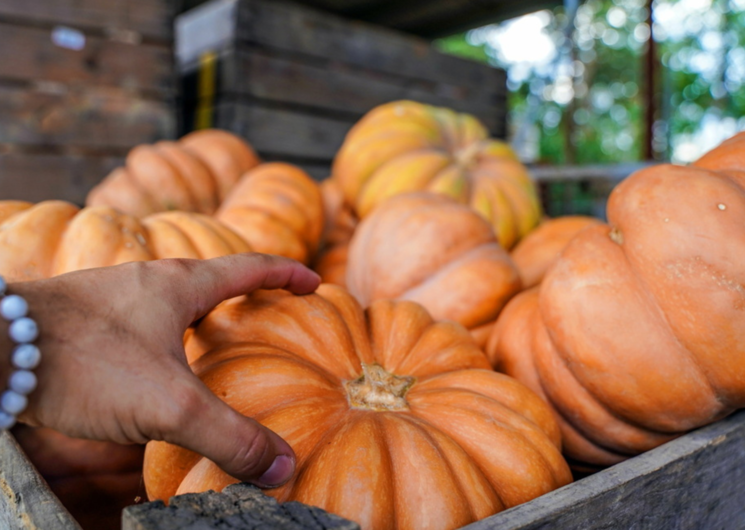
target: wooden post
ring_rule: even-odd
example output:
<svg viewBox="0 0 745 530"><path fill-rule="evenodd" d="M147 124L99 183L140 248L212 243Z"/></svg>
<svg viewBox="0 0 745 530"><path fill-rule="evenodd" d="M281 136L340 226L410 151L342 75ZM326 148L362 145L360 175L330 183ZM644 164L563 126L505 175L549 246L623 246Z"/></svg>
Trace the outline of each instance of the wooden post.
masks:
<svg viewBox="0 0 745 530"><path fill-rule="evenodd" d="M656 84L655 79L657 71L657 53L653 31L653 0L647 0L647 20L650 30L650 34L649 41L645 58L644 77L646 78L645 95L645 117L644 142L643 155L645 160L651 160L655 159L655 154L653 145L654 137L654 127L656 111Z"/></svg>

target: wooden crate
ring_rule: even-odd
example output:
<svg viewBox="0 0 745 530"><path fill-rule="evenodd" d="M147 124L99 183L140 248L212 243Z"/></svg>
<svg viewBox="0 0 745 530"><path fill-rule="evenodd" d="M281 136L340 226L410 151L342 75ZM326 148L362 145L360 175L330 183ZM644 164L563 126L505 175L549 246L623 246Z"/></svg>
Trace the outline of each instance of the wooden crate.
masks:
<svg viewBox="0 0 745 530"><path fill-rule="evenodd" d="M745 415L745 411L740 411L723 420L685 435L671 442L526 503L467 526L462 530L606 530L613 529L656 530L745 529ZM281 509L271 500L261 498L251 487L235 487L222 494L208 493L179 496L170 508L159 502L132 506L124 510L122 530L167 530L187 527L204 529L232 527L229 522L242 521L245 528L266 528L267 518L282 517L290 520L284 527L277 523L272 528L354 528L347 523L334 517L328 518L316 510L290 503ZM51 493L7 432L0 435L0 527L11 529L79 530L78 526ZM307 525L297 523L309 520Z"/></svg>
<svg viewBox="0 0 745 530"><path fill-rule="evenodd" d="M327 176L330 163L350 127L371 108L389 101L411 99L474 114L485 123L495 137L504 138L506 130L506 78L503 70L439 53L426 40L371 25L352 21L292 3L273 0L215 0L177 17L176 23L176 57L181 83L181 104L184 132L203 127L216 126L234 131L252 143L263 157L299 163L320 178Z"/></svg>
<svg viewBox="0 0 745 530"><path fill-rule="evenodd" d="M114 161L120 162L129 149L138 144L175 136L175 81L171 45L175 0L4 0L0 5L0 42L3 52L0 63L0 199L36 200L58 198L82 203L89 188L106 175Z"/></svg>

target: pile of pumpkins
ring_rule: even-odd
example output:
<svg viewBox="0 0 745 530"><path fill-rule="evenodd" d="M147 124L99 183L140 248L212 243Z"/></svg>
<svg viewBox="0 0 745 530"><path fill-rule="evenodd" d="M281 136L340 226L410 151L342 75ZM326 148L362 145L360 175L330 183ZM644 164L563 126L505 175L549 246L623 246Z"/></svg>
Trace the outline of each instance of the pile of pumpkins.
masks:
<svg viewBox="0 0 745 530"><path fill-rule="evenodd" d="M179 257L206 258L250 250L289 256L317 269L325 282L315 294L298 297L282 291L261 291L223 303L189 330L184 344L191 367L213 391L234 408L273 429L291 444L297 455L297 473L287 485L267 492L282 501L299 499L356 521L364 528L457 528L571 483L570 467L598 469L621 461L723 417L745 404L745 207L745 136L736 136L689 166L659 165L636 172L613 190L608 205L608 224L584 216L544 220L534 184L507 144L489 138L486 129L473 117L407 100L376 107L351 129L334 162L331 177L319 185L299 168L283 163L262 163L246 143L225 131L199 131L180 140L139 147L89 195L86 209L56 201L35 204L0 202L0 274L13 281L41 278L79 269L132 261ZM164 442L150 442L145 452L144 477L148 498L167 500L174 494L219 489L237 481L200 456Z"/></svg>

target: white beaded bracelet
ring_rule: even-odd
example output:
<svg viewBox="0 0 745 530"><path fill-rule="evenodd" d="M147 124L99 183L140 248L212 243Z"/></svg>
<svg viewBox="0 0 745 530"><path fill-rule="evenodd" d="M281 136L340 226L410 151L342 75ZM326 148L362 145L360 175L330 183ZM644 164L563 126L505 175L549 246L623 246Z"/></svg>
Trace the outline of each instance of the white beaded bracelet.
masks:
<svg viewBox="0 0 745 530"><path fill-rule="evenodd" d="M27 395L35 389L37 384L37 378L31 370L37 367L41 359L41 354L37 346L31 344L38 336L38 328L36 322L27 316L28 312L28 305L25 299L18 295L6 295L7 283L0 275L0 316L10 323L9 328L9 336L12 341L17 344L12 353L11 362L15 369L10 376L8 382L8 389L0 395L0 430L8 429L14 425L17 417L26 407L28 403Z"/></svg>

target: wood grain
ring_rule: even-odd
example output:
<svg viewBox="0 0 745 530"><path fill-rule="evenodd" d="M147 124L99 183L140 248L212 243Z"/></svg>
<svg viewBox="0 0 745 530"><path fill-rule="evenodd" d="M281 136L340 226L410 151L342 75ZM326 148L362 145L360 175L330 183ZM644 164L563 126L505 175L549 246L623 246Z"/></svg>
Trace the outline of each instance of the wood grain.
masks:
<svg viewBox="0 0 745 530"><path fill-rule="evenodd" d="M82 530L79 526L49 489L44 481L27 459L14 439L7 431L2 431L0 437L0 528L11 530L31 530L35 529L52 530Z"/></svg>
<svg viewBox="0 0 745 530"><path fill-rule="evenodd" d="M140 143L148 143L175 136L175 125L174 106L165 102L139 98L119 89L69 89L63 86L53 92L26 87L0 84L0 143L41 146L61 145L90 147L116 152L127 150Z"/></svg>
<svg viewBox="0 0 745 530"><path fill-rule="evenodd" d="M0 19L51 26L62 24L69 25L82 30L100 30L111 35L116 35L122 32L133 32L143 37L163 42L171 41L172 35L172 23L176 8L174 0L3 0L0 4ZM128 38L137 38L136 34Z"/></svg>
<svg viewBox="0 0 745 530"><path fill-rule="evenodd" d="M82 206L89 190L113 169L123 164L123 157L57 154L19 153L18 152L4 153L0 152L0 200L24 200L32 202L55 199L66 200ZM0 468L5 464L0 463Z"/></svg>
<svg viewBox="0 0 745 530"><path fill-rule="evenodd" d="M175 87L172 63L172 55L169 47L160 45L135 44L87 35L84 48L79 51L63 48L52 42L51 30L34 27L0 23L0 34L2 38L2 59L0 63L0 78L17 82L56 83L71 85L118 87L134 93L148 93L160 95L172 95Z"/></svg>

